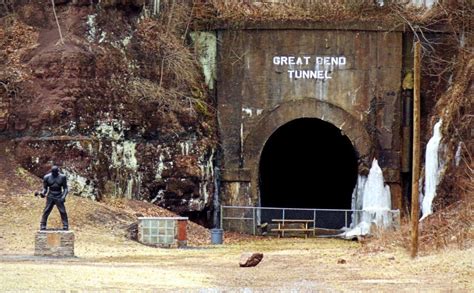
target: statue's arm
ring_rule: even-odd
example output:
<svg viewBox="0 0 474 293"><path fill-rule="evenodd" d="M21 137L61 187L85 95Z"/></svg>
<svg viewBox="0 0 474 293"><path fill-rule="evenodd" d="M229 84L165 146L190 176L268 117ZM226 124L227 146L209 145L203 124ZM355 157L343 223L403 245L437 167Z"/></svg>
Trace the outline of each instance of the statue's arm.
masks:
<svg viewBox="0 0 474 293"><path fill-rule="evenodd" d="M64 178L62 187L63 189L62 198L64 201L69 191L68 189L67 180L66 176L64 176Z"/></svg>
<svg viewBox="0 0 474 293"><path fill-rule="evenodd" d="M48 191L48 187L49 189L48 185L47 178L46 175L43 179L43 189L41 193L44 195L46 195Z"/></svg>

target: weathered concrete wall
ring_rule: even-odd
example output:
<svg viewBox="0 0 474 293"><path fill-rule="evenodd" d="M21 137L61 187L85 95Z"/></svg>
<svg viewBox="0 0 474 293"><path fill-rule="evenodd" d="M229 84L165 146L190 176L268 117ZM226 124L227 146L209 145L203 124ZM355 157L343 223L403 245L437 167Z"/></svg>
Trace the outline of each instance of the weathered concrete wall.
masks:
<svg viewBox="0 0 474 293"><path fill-rule="evenodd" d="M372 158L378 157L387 182L399 189L400 159L400 89L402 65L402 33L371 30L355 30L352 26L351 30L285 29L260 29L226 30L218 32L217 92L219 132L222 150L222 203L233 205L258 205L258 167L260 155L266 141L275 130L291 120L306 117L322 119L340 128L351 140L359 156L359 172L363 174ZM329 76L331 78L297 78L287 70L326 70L319 77ZM274 56L287 56L302 57L302 64L286 65L275 65ZM317 56L345 57L344 64L323 65L315 63Z"/></svg>

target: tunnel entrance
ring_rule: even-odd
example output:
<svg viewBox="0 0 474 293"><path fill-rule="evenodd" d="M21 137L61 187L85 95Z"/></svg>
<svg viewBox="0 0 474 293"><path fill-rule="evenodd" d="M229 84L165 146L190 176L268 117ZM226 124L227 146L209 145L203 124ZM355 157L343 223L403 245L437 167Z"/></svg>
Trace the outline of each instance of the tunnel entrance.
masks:
<svg viewBox="0 0 474 293"><path fill-rule="evenodd" d="M357 156L353 146L348 137L342 134L340 130L332 124L316 118L302 118L291 121L277 129L270 137L266 143L262 152L259 167L260 198L262 207L281 207L327 209L350 209L353 190L357 180L358 169Z"/></svg>

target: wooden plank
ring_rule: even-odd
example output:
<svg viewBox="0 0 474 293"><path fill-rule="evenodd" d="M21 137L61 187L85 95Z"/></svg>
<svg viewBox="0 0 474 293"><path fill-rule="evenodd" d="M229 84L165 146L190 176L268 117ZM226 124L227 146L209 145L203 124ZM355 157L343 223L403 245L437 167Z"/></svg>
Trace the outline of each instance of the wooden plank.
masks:
<svg viewBox="0 0 474 293"><path fill-rule="evenodd" d="M313 233L314 236L314 229L310 229L306 228L305 229L299 228L280 228L278 229L271 229L272 232L277 232L278 234L278 238L284 237L286 231L287 232L303 232L306 239L308 237L310 233Z"/></svg>

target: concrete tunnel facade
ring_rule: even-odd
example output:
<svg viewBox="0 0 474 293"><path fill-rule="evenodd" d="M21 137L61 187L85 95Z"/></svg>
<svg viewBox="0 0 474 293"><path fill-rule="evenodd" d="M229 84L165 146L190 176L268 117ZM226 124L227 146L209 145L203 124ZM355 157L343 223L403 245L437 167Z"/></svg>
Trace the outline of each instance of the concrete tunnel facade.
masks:
<svg viewBox="0 0 474 293"><path fill-rule="evenodd" d="M214 36L215 46L214 54L216 62L213 66L216 83L211 85L215 90L217 102L219 136L221 146L220 171L220 199L222 205L241 206L261 206L275 203L264 187L272 182L262 182L264 169L277 167L283 160L281 149L274 159L275 167L271 166L272 158L262 161L262 154L272 141L285 142L285 138L276 139L285 129L297 124L294 129L286 132L292 143L300 142L301 148L291 146L289 156L304 150L310 162L319 162L318 155L328 164L327 156L338 157L330 152L332 148L339 149L347 159L338 162L339 168L352 170L340 184L355 185L354 176L366 175L373 159L377 158L384 173L385 183L389 185L392 193L392 209L398 209L402 207L401 181L402 141L401 84L404 65L403 29L384 28L378 25L325 26L316 24L271 25L230 29L219 29L214 32L201 33L201 39L204 34ZM333 137L334 146L312 153L304 144L324 144L330 140L324 135ZM302 207L295 203L291 207L312 208L325 208L324 201L306 201L301 199ZM307 131L307 135L317 138L311 141L304 140L304 135L294 136L294 132L299 132L298 127ZM347 191L341 198L340 208L347 208ZM308 189L308 197L318 185L316 181ZM337 200L333 200L330 208L338 208ZM287 195L298 201L298 195ZM298 159L304 162L305 154ZM293 184L290 179L287 184Z"/></svg>

